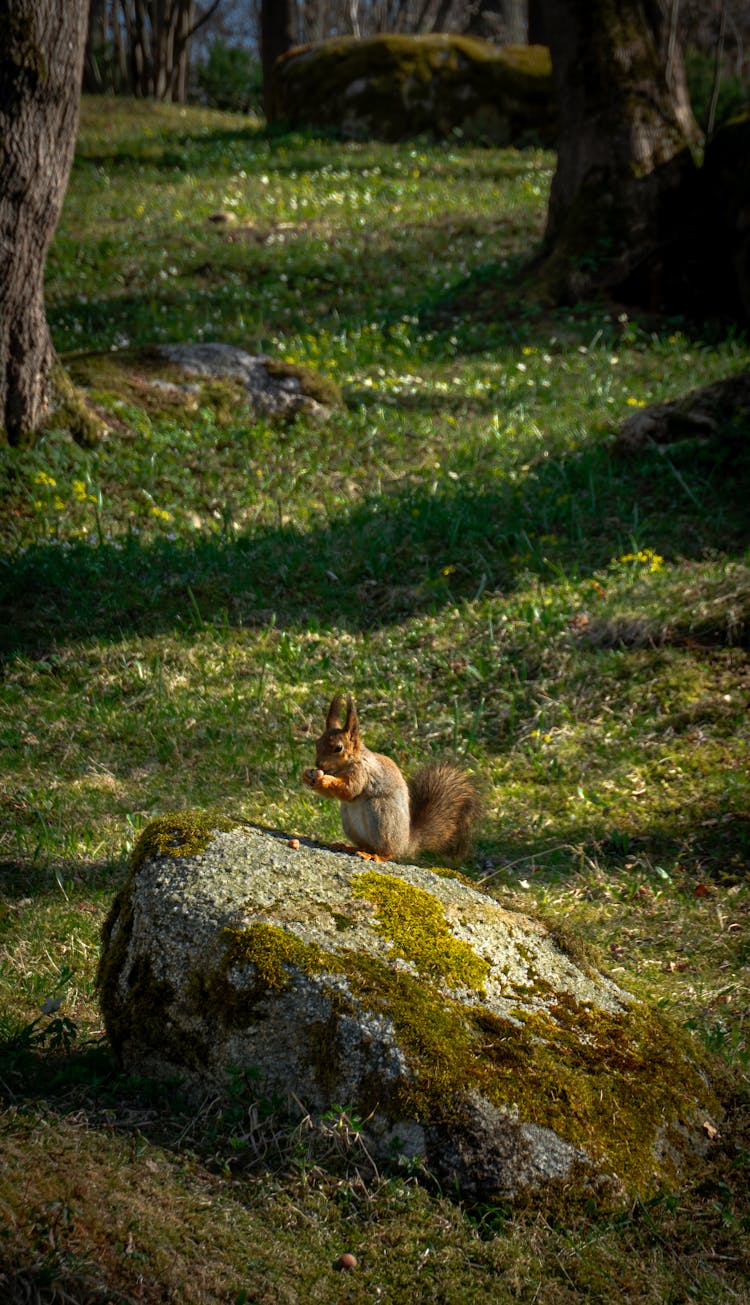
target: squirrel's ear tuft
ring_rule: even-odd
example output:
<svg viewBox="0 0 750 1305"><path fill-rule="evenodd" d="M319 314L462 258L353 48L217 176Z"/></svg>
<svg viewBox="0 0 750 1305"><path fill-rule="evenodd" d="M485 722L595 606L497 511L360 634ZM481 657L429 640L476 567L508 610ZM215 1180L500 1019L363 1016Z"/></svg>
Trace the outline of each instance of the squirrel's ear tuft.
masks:
<svg viewBox="0 0 750 1305"><path fill-rule="evenodd" d="M344 707L348 705L341 694L337 694L332 700L328 710L326 721L326 729L332 729L342 728Z"/></svg>
<svg viewBox="0 0 750 1305"><path fill-rule="evenodd" d="M359 723L355 704L351 695L348 695L346 701L347 713L344 728L347 733L351 736L359 735Z"/></svg>

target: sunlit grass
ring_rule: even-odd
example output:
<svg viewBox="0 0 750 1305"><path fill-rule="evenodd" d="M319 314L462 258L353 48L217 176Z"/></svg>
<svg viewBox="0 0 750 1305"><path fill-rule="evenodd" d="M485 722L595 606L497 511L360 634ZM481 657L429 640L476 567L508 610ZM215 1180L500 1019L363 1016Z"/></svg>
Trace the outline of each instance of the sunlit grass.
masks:
<svg viewBox="0 0 750 1305"><path fill-rule="evenodd" d="M408 1288L416 1300L611 1300L615 1279L633 1301L740 1299L749 1248L739 1201L742 1141L685 1198L557 1229L534 1212L462 1212L406 1183L370 1189L310 1160L276 1178L272 1196L229 1173L231 1122L205 1128L149 1106L146 1142L142 1085L127 1086L137 1108L90 1042L60 1072L45 1030L69 1017L81 1043L102 1034L94 990L99 928L137 833L154 813L196 805L323 839L336 838L338 814L299 784L332 691L356 693L366 740L409 770L428 756L454 752L485 779L487 815L467 870L513 906L560 918L597 947L615 978L663 1005L725 1058L740 1096L747 1063L748 866L750 857L748 461L737 446L696 442L624 456L612 444L617 425L638 408L748 367L747 340L709 327L698 340L685 322L636 322L619 307L589 306L544 315L519 299L512 280L542 234L553 155L417 143L389 146L265 134L245 118L167 106L85 101L76 166L46 274L54 339L74 370L91 354L167 340L223 340L318 368L342 386L346 404L319 430L300 422L280 430L237 411L149 412L104 377L97 395L112 428L98 448L84 453L59 431L24 453L1 450L0 776L1 958L6 1099L32 1101L32 1125L8 1118L13 1174L0 1197L15 1213L14 1254L51 1239L72 1274L90 1257L113 1284L133 1293L139 1252L148 1264L146 1300L179 1288L185 1299L338 1300L367 1301ZM203 1208L237 1222L240 1252L219 1238L197 1283L189 1250L171 1278L164 1247L178 1217L203 1240ZM168 1194L158 1229L121 1196L104 1255L95 1208L101 1184L126 1188L137 1160L145 1203L154 1200L147 1174ZM86 1169L78 1197L62 1190L44 1159L47 1131ZM328 1272L349 1235L366 1268L361 1280ZM26 1153L40 1197L22 1218L16 1198ZM121 1109L127 1161L95 1112ZM718 1248L716 1262L698 1261L690 1240L696 1227ZM272 1241L275 1223L298 1230L300 1253ZM237 1267L259 1236L265 1248L245 1278ZM95 1140L54 1114L82 1110ZM154 1147L167 1131L176 1161Z"/></svg>

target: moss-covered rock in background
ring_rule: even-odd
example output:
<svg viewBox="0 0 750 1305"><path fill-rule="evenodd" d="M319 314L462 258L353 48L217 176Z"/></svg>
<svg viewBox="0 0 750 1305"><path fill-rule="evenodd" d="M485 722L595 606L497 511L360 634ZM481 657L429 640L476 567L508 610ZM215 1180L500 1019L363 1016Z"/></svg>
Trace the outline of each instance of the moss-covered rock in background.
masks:
<svg viewBox="0 0 750 1305"><path fill-rule="evenodd" d="M243 409L253 416L263 416L283 424L301 414L314 423L322 422L344 401L338 384L312 368L291 364L262 355L252 355L238 347L221 343L182 343L75 356L67 362L75 382L106 407L119 400L148 411L151 416L174 416L206 407L213 410L219 420L234 420Z"/></svg>
<svg viewBox="0 0 750 1305"><path fill-rule="evenodd" d="M383 35L361 40L343 37L292 50L277 63L274 74L275 116L295 127L335 129L350 137L397 140L423 134L444 138L459 130L465 137L498 146L555 143L556 114L548 49L538 46L496 46L474 38L435 34L428 36Z"/></svg>
<svg viewBox="0 0 750 1305"><path fill-rule="evenodd" d="M661 1181L675 1182L687 1158L705 1143L703 1125L718 1109L696 1051L682 1033L589 966L581 968L544 925L505 909L462 879L411 866L366 869L360 860L316 846L291 846L286 838L188 812L162 818L145 829L105 928L99 978L103 1014L112 1044L131 1073L179 1079L198 1094L224 1088L233 1069L254 1070L267 1092L293 1095L315 1114L340 1105L366 1119L367 1143L376 1157L424 1156L432 1172L471 1199L515 1196L552 1183L645 1192Z"/></svg>
<svg viewBox="0 0 750 1305"><path fill-rule="evenodd" d="M635 453L649 443L666 446L688 441L716 441L731 453L738 453L750 446L750 372L743 372L712 384L692 390L677 399L657 403L636 411L622 423L617 435L616 446L620 452Z"/></svg>

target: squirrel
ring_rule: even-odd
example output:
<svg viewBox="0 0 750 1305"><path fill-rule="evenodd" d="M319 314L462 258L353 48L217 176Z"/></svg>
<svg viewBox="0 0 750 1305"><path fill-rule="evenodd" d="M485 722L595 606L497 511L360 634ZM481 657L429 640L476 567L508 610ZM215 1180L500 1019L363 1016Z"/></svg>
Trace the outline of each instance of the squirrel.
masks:
<svg viewBox="0 0 750 1305"><path fill-rule="evenodd" d="M481 809L476 783L462 770L448 761L425 765L408 781L390 757L370 751L361 740L357 712L352 696L336 696L330 704L324 732L316 742L316 766L303 771L303 782L319 795L340 800L343 830L355 846L335 845L339 849L379 863L413 856L423 849L458 856L466 851Z"/></svg>

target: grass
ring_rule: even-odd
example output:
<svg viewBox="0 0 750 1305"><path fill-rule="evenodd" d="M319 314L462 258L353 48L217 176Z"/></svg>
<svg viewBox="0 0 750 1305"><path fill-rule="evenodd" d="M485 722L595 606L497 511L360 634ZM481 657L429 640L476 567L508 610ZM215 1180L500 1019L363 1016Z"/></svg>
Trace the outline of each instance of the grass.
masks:
<svg viewBox="0 0 750 1305"><path fill-rule="evenodd" d="M748 458L736 441L618 454L613 433L631 410L747 368L748 340L718 327L636 320L606 304L543 315L513 294L514 275L542 233L553 155L422 144L385 146L266 134L246 118L193 109L87 100L64 215L47 263L47 304L56 342L72 370L91 375L111 433L90 453L53 431L33 451L1 451L0 652L0 799L3 1164L0 1173L0 1280L10 1300L363 1301L745 1301L749 1299L747 963L750 852ZM661 1005L717 1053L727 1082L728 1120L709 1160L681 1189L610 1213L547 1208L467 1210L410 1173L373 1174L358 1149L356 1126L334 1119L316 1129L273 1108L252 1083L192 1119L174 1098L121 1078L109 1060L93 989L100 926L137 833L154 813L199 805L325 839L337 836L337 814L300 785L328 699L340 687L357 694L365 739L407 768L451 750L486 778L487 818L467 870L513 907L542 913L595 946L612 976ZM346 403L323 430L252 423L232 403L183 411L143 404L106 363L111 351L182 339L224 340L318 369L342 386ZM352 1273L332 1267L347 1249L360 1261Z"/></svg>

